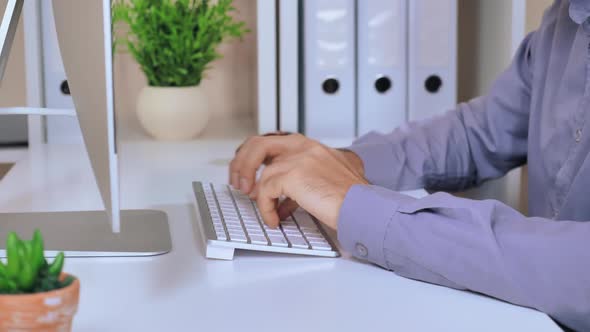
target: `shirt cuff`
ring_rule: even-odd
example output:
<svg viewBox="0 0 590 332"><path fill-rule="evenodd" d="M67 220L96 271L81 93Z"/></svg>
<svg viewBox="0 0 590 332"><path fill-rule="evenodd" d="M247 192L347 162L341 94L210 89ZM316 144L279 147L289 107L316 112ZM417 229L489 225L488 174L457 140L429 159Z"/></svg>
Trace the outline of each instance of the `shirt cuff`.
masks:
<svg viewBox="0 0 590 332"><path fill-rule="evenodd" d="M358 258L370 261L383 267L387 267L384 252L385 239L388 226L392 221L400 205L414 201L414 198L387 189L369 185L354 185L349 190L340 209L338 223L338 239L343 249Z"/></svg>
<svg viewBox="0 0 590 332"><path fill-rule="evenodd" d="M360 143L344 148L354 153L362 160L366 179L371 183L389 188L393 188L396 186L393 168L400 163L393 157L392 144L388 142L389 143Z"/></svg>

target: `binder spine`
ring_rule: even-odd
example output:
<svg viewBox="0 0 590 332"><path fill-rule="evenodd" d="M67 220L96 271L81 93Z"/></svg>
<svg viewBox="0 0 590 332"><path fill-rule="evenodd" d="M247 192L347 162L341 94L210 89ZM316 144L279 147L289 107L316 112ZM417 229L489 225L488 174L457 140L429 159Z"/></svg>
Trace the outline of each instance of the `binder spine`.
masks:
<svg viewBox="0 0 590 332"><path fill-rule="evenodd" d="M409 11L409 38L408 42L409 78L409 120L421 120L443 112L455 107L457 97L456 66L457 40L457 0L411 0L408 7Z"/></svg>
<svg viewBox="0 0 590 332"><path fill-rule="evenodd" d="M276 0L257 0L257 34L258 70L258 104L257 131L261 134L278 130L278 102L279 92L278 88L277 47L277 7Z"/></svg>
<svg viewBox="0 0 590 332"><path fill-rule="evenodd" d="M355 16L355 0L304 0L303 52L304 56L304 121L303 128L305 134L313 138L352 138L355 134L356 101L355 80Z"/></svg>
<svg viewBox="0 0 590 332"><path fill-rule="evenodd" d="M298 1L292 0L279 0L278 4L279 20L279 125L280 131L295 132L299 132L299 45L298 41L299 35L299 5Z"/></svg>
<svg viewBox="0 0 590 332"><path fill-rule="evenodd" d="M388 132L406 122L407 118L407 0L364 0L359 4L357 13L358 21L357 29L358 43L358 88L357 92L358 108L358 134L362 135L374 130L382 132Z"/></svg>

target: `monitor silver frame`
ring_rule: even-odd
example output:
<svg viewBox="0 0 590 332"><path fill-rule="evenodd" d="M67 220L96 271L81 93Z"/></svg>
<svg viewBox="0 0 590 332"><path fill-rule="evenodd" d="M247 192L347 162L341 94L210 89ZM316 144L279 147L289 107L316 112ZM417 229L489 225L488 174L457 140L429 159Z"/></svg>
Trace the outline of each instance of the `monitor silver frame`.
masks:
<svg viewBox="0 0 590 332"><path fill-rule="evenodd" d="M9 231L15 231L25 237L32 235L33 229L40 229L44 235L47 254L51 256L62 250L70 257L85 257L150 256L164 254L172 250L168 218L164 212L152 210L119 210L119 184L114 101L111 5L111 0L53 0L53 8L60 49L86 148L105 208L98 211L0 213L0 258L6 257L4 241ZM23 6L24 0L9 0L0 27L0 79L2 79ZM106 82L100 92L84 83L88 77ZM96 30L88 29L90 24L102 24L101 35L87 35ZM48 113L39 108L31 108L29 114L41 114ZM100 20L93 21L97 12L102 13ZM101 38L105 42L98 44L91 41ZM28 108L19 108L19 112L26 113ZM95 64L87 60L95 56ZM67 11L78 14L68 16Z"/></svg>

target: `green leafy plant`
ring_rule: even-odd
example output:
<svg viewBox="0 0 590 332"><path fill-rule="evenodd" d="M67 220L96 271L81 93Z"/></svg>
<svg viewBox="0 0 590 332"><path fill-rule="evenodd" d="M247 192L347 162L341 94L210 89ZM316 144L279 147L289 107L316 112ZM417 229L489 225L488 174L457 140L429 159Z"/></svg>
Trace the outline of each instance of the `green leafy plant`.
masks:
<svg viewBox="0 0 590 332"><path fill-rule="evenodd" d="M15 294L38 293L50 291L66 287L74 281L73 277L68 277L62 280L59 278L64 264L64 253L61 251L50 265L44 257L44 245L42 236L39 230L35 230L33 237L30 241L21 240L16 233L12 232L7 235L6 248L7 260L6 264L0 261L0 294Z"/></svg>
<svg viewBox="0 0 590 332"><path fill-rule="evenodd" d="M214 5L207 0L115 0L112 10L115 39L115 48L124 45L145 73L150 86L178 87L199 85L208 66L212 61L221 57L217 50L218 45L230 37L240 37L247 32L244 22L238 22L230 15L235 9L232 4L232 0L218 0ZM118 28L122 25L127 26L127 32L121 32Z"/></svg>

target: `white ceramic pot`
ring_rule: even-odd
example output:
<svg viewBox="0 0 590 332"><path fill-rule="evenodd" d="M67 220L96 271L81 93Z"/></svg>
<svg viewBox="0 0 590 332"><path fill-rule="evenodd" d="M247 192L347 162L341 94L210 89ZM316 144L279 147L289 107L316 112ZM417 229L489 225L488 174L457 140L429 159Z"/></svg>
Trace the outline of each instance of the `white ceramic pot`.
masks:
<svg viewBox="0 0 590 332"><path fill-rule="evenodd" d="M189 140L201 133L208 123L210 116L210 112L203 89L197 86L193 87L154 87L148 86L143 88L138 97L137 106L137 113L140 123L150 135L159 140Z"/></svg>

